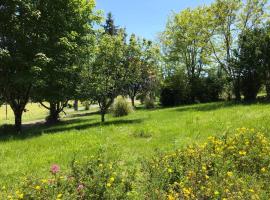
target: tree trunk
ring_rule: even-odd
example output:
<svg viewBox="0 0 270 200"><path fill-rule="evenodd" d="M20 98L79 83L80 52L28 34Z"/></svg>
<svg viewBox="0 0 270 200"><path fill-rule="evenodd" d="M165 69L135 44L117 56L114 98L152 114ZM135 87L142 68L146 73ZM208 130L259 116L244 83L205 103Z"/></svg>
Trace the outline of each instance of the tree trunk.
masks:
<svg viewBox="0 0 270 200"><path fill-rule="evenodd" d="M78 100L75 100L74 103L74 110L77 111L78 111Z"/></svg>
<svg viewBox="0 0 270 200"><path fill-rule="evenodd" d="M132 105L134 109L135 107L135 96L132 96L131 99Z"/></svg>
<svg viewBox="0 0 270 200"><path fill-rule="evenodd" d="M266 73L265 78L265 84L267 96L267 99L269 102L270 98L270 74L267 72L269 71L265 72Z"/></svg>
<svg viewBox="0 0 270 200"><path fill-rule="evenodd" d="M18 104L14 101L13 101L9 103L13 111L15 119L15 128L17 132L17 133L21 133L22 129L22 116L25 106L24 104Z"/></svg>
<svg viewBox="0 0 270 200"><path fill-rule="evenodd" d="M235 99L237 101L241 101L241 97L240 84L240 80L238 77L237 80L235 80L233 84Z"/></svg>
<svg viewBox="0 0 270 200"><path fill-rule="evenodd" d="M59 110L56 108L58 107L56 103L52 103L50 102L49 116L47 118L47 123L52 124L54 124L58 122L60 117L59 116Z"/></svg>
<svg viewBox="0 0 270 200"><path fill-rule="evenodd" d="M15 123L15 128L18 133L21 133L22 129L22 116L23 110L21 109L16 109L15 111L14 109Z"/></svg>
<svg viewBox="0 0 270 200"><path fill-rule="evenodd" d="M270 101L270 84L266 84L267 100Z"/></svg>
<svg viewBox="0 0 270 200"><path fill-rule="evenodd" d="M104 123L105 121L105 112L101 112L101 122Z"/></svg>

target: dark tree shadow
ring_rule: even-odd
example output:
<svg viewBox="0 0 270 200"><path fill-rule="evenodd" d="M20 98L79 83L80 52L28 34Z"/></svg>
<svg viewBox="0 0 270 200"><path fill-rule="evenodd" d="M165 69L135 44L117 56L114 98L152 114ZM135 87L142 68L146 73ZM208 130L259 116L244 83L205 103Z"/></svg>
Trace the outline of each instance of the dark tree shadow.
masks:
<svg viewBox="0 0 270 200"><path fill-rule="evenodd" d="M79 117L83 117L92 116L100 114L100 111L95 111L97 112L89 112L81 113L69 114L68 117L72 118Z"/></svg>
<svg viewBox="0 0 270 200"><path fill-rule="evenodd" d="M47 130L44 130L44 133L51 134L59 133L61 132L73 130L83 130L91 128L100 127L104 127L112 125L119 125L134 124L138 124L143 122L143 120L141 119L135 119L133 120L119 120L104 122L105 123L100 122L84 124L67 127L61 127L51 128Z"/></svg>
<svg viewBox="0 0 270 200"><path fill-rule="evenodd" d="M196 104L191 105L187 105L174 109L173 111L185 112L186 111L198 111L205 112L212 111L224 108L227 108L241 106L249 106L254 105L259 103L262 104L269 104L270 102L265 100L266 99L257 99L259 100L249 102L243 101L239 102L235 101L227 101L211 103Z"/></svg>
<svg viewBox="0 0 270 200"><path fill-rule="evenodd" d="M90 123L95 119L88 119L77 118L73 119L60 121L59 123L53 125L49 125L43 122L38 122L36 123L23 125L23 129L22 133L18 134L15 130L13 125L6 125L0 126L0 141L17 140L23 140L41 136L43 134L58 134L66 131L75 130L83 130L91 128L108 126L111 125L116 125L133 124L140 123L144 120L140 119L128 120L123 120L125 119L119 120L109 121L104 123L98 122Z"/></svg>

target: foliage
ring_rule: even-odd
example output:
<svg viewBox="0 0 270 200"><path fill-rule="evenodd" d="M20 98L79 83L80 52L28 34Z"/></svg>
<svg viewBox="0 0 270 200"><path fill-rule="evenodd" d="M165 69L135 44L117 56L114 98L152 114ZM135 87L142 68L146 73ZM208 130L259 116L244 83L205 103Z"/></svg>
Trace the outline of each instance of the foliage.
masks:
<svg viewBox="0 0 270 200"><path fill-rule="evenodd" d="M8 194L1 197L5 199L39 199L43 200L50 199L55 199L59 200L64 199L68 200L81 199L127 199L132 194L134 175L134 171L124 171L120 167L121 165L119 159L118 161L108 160L108 158L104 157L105 153L100 153L96 156L92 156L88 162L81 164L76 161L73 162L71 166L71 172L68 174L61 173L59 165L52 165L51 170L51 178L47 179L41 179L41 180L29 177L25 178L20 189L15 192L15 194Z"/></svg>
<svg viewBox="0 0 270 200"><path fill-rule="evenodd" d="M132 112L132 108L131 106L124 97L120 96L118 96L115 101L112 108L113 116L118 117L126 116Z"/></svg>
<svg viewBox="0 0 270 200"><path fill-rule="evenodd" d="M179 13L172 16L167 25L165 32L163 33L162 40L165 50L165 55L168 61L174 63L180 68L184 69L186 75L188 79L188 83L190 88L190 97L192 102L194 102L196 98L196 80L201 77L202 73L204 70L204 66L208 64L211 52L210 48L211 30L210 31L211 23L211 16L208 7L198 7L194 9L188 9L184 10Z"/></svg>
<svg viewBox="0 0 270 200"><path fill-rule="evenodd" d="M240 0L217 0L212 4L210 9L213 17L213 36L211 39L211 45L215 61L218 63L229 79L227 79L233 86L233 92L235 96L236 100L241 100L240 88L239 83L239 74L238 70L235 70L232 60L234 59L234 51L239 52L239 48L237 45L239 38L239 34L240 34L247 29L259 27L264 23L267 16L267 0L250 0L246 1Z"/></svg>
<svg viewBox="0 0 270 200"><path fill-rule="evenodd" d="M144 99L144 104L146 109L151 109L155 108L155 98L152 96L148 94Z"/></svg>
<svg viewBox="0 0 270 200"><path fill-rule="evenodd" d="M61 0L56 2L51 0L49 0L45 3L41 2L37 6L42 14L40 18L39 33L40 35L44 35L40 43L39 49L48 57L49 61L44 67L40 75L38 83L34 87L33 96L34 100L43 103L41 104L51 112L47 119L50 122L57 122L59 115L67 105L68 100L75 99L77 86L80 80L80 73L85 57L93 51L93 33L92 26L96 21L96 15L93 10L95 5L94 1ZM45 101L50 103L49 107L43 104Z"/></svg>
<svg viewBox="0 0 270 200"><path fill-rule="evenodd" d="M164 72L166 76L172 76L171 72L176 74L180 69L184 69L187 77L190 90L190 98L192 103L201 98L199 88L205 72L210 68L214 68L222 73L225 78L221 79L227 81L226 85L232 85L231 90L237 100L241 100L240 73L238 68L236 68L234 63L235 55L240 54L241 47L237 43L241 36L241 33L247 30L262 27L266 21L268 15L267 4L267 0L251 0L247 1L239 0L216 0L209 6L198 7L194 9L187 9L173 15L169 19L166 29L163 33L161 39L163 50L165 66ZM167 93L171 92L166 88ZM174 104L172 101L170 104Z"/></svg>
<svg viewBox="0 0 270 200"><path fill-rule="evenodd" d="M164 106L176 106L182 104L184 104L190 102L189 97L189 87L187 78L184 73L185 72L179 71L171 76L166 78L161 88L160 101L163 107Z"/></svg>
<svg viewBox="0 0 270 200"><path fill-rule="evenodd" d="M131 99L133 107L135 107L135 101L136 97L140 94L144 94L152 90L154 90L157 85L158 79L158 72L157 70L159 65L160 51L157 45L154 44L150 41L137 39L133 33L130 38L129 42L126 46L125 54L126 76L126 83L127 81L126 89L126 93Z"/></svg>
<svg viewBox="0 0 270 200"><path fill-rule="evenodd" d="M121 32L117 35L112 36L107 34L99 35L96 46L95 58L90 62L89 66L86 66L82 74L82 83L80 90L85 99L89 99L95 102L98 102L101 112L101 117L102 122L106 121L104 117L116 97L122 93L125 83L125 67L123 63L124 47L124 34L125 33Z"/></svg>
<svg viewBox="0 0 270 200"><path fill-rule="evenodd" d="M247 30L241 34L239 43L240 51L238 57L238 61L237 66L241 74L241 89L246 100L250 101L251 100L256 100L257 95L261 87L263 78L262 74L263 58L261 47L264 42L264 34L263 29L255 29L253 30Z"/></svg>
<svg viewBox="0 0 270 200"><path fill-rule="evenodd" d="M115 25L112 13L110 11L107 16L106 22L104 26L103 27L105 31L106 34L113 36L113 35L117 35L119 30L117 26L115 26Z"/></svg>
<svg viewBox="0 0 270 200"><path fill-rule="evenodd" d="M218 75L214 70L208 70L206 75L201 77L193 80L193 87L191 90L188 79L183 71L176 72L171 76L167 77L164 81L162 88L161 86L160 103L164 106L176 106L176 105L192 103L191 95L192 97L191 91L196 96L195 100L198 102L209 102L218 101L223 90L224 86L224 81Z"/></svg>
<svg viewBox="0 0 270 200"><path fill-rule="evenodd" d="M28 102L33 84L35 82L40 70L39 66L36 65L36 59L40 57L39 51L37 47L37 41L39 40L39 36L36 32L38 23L40 18L40 13L33 2L29 0L22 1L16 0L5 0L0 2L0 72L1 76L0 83L1 92L5 101L9 103L15 115L15 123L17 131L21 132L21 118L26 105Z"/></svg>
<svg viewBox="0 0 270 200"><path fill-rule="evenodd" d="M256 133L251 129L242 128L237 130L236 135L225 136L221 138L210 137L207 143L200 145L190 146L184 149L168 154L157 157L146 163L143 170L147 176L145 195L147 199L228 199L267 199L270 197L268 180L270 175L270 165L269 152L270 144L268 139L260 132Z"/></svg>
<svg viewBox="0 0 270 200"><path fill-rule="evenodd" d="M161 153L152 158L143 161L141 171L137 172L134 168L126 169L121 160L109 158L103 151L99 152L96 156L92 156L87 162L80 163L77 161L73 161L71 167L71 172L67 174L62 172L58 165L52 165L50 170L51 174L51 178L47 179L39 179L28 177L23 180L21 186L12 192L3 187L0 195L4 199L58 199L143 199L166 199L170 200L183 199L269 199L270 193L270 187L268 183L270 176L270 141L265 135L252 129L242 128L238 128L235 134L226 134L221 137L209 137L207 142L200 144L191 146L168 153ZM136 135L139 139L148 138L146 132Z"/></svg>

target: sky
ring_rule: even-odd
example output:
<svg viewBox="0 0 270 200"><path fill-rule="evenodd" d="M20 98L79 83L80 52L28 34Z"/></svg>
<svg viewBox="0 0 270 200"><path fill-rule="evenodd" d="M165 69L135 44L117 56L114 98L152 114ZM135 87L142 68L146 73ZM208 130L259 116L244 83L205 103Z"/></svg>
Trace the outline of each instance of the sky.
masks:
<svg viewBox="0 0 270 200"><path fill-rule="evenodd" d="M178 12L186 8L199 6L200 5L206 5L211 4L212 0L96 0L97 9L103 10L105 13L112 12L115 20L115 24L126 29L129 34L134 33L138 36L153 40L157 39L157 35L165 29L166 23L168 18L172 12Z"/></svg>

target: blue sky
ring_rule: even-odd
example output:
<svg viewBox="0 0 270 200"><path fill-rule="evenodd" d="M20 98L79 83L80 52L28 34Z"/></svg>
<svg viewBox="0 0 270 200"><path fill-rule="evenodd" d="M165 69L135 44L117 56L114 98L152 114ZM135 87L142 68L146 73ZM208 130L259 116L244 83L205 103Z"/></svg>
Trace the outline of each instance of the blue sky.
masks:
<svg viewBox="0 0 270 200"><path fill-rule="evenodd" d="M154 40L159 32L163 31L165 27L168 17L173 11L178 12L186 8L191 7L195 7L199 5L210 4L214 0L96 0L97 8L98 9L104 10L105 13L112 12L114 16L116 25L118 25L122 27L126 27L128 33L134 33L139 36Z"/></svg>

